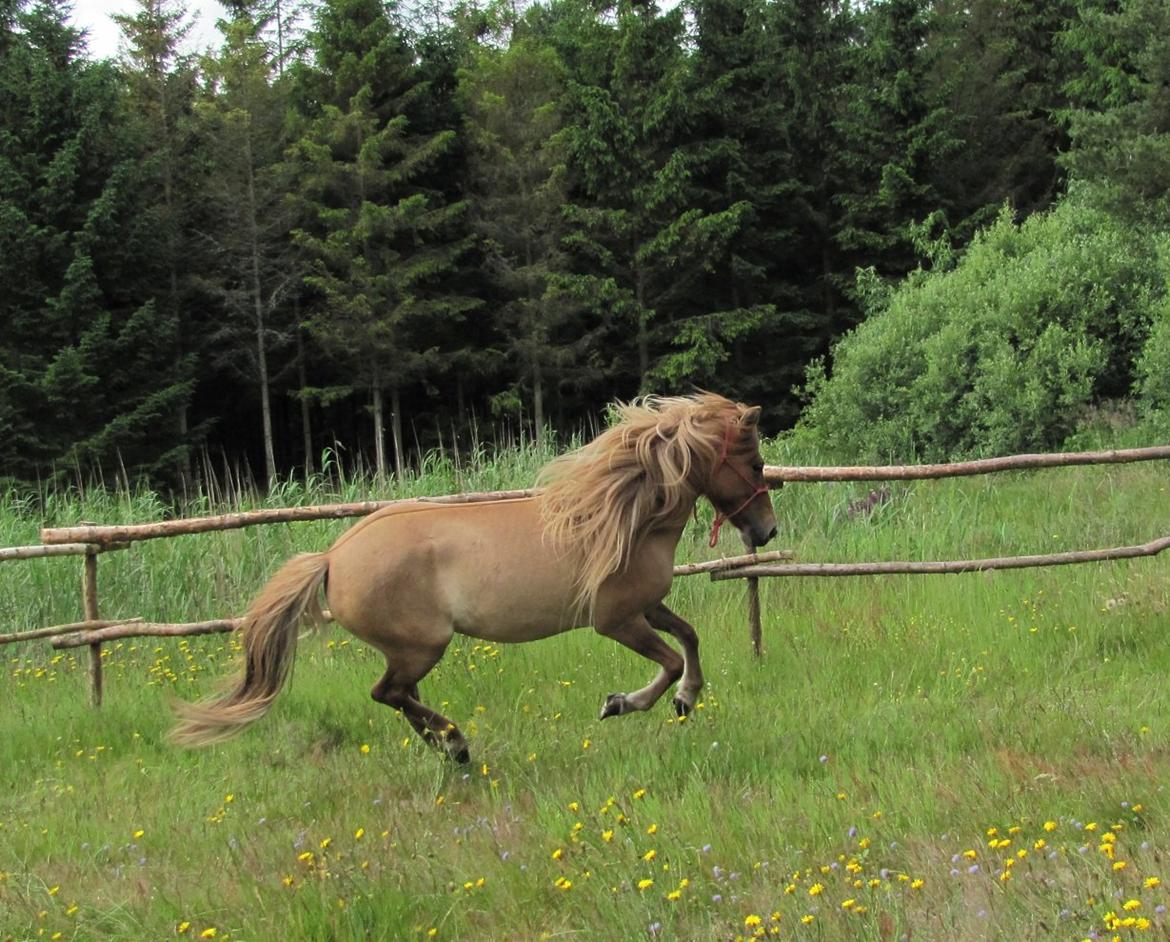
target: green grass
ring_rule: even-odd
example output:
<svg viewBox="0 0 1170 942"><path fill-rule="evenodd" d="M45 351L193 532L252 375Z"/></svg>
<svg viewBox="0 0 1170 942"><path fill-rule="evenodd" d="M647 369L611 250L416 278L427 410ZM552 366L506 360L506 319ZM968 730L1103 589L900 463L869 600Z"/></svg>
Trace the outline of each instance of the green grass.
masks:
<svg viewBox="0 0 1170 942"><path fill-rule="evenodd" d="M87 653L57 653L43 642L0 648L0 940L197 938L207 929L232 940L458 939L732 939L761 932L797 939L946 939L1106 937L1107 914L1135 920L1121 935L1168 932L1163 866L1170 841L1170 711L1166 560L953 576L764 580L764 658L750 657L742 584L679 579L670 603L699 628L708 683L701 710L679 724L664 700L653 712L597 721L604 694L643 685L655 668L587 630L528 645L496 647L460 638L421 689L466 732L474 755L470 768L455 767L421 745L402 718L369 700L381 659L335 626L303 640L292 685L267 718L232 743L193 753L166 744L169 698L201 696L234 667L236 653L227 637L126 641L106 646L106 702L100 713L88 707ZM1138 543L1170 532L1164 465L1047 471L902 486L872 516L849 520L844 507L865 485L792 485L776 495L782 538L801 560L956 558ZM180 621L236 613L281 561L295 551L324 548L348 523L294 524L144 543L99 561L102 613ZM0 632L79 618L78 559L5 563L0 571ZM396 492L358 482L282 489L269 504L526 485L545 456L524 450L461 471L439 461ZM165 513L149 493L50 494L39 507L9 497L0 515L0 546L34 542L40 523L144 521ZM708 509L680 544L679 560L704 558ZM730 532L720 549L739 551Z"/></svg>

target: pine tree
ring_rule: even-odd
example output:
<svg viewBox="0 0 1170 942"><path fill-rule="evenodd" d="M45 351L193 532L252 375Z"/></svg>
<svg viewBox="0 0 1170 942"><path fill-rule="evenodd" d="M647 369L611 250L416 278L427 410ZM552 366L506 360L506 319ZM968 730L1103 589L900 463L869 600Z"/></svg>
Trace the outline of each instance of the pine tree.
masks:
<svg viewBox="0 0 1170 942"><path fill-rule="evenodd" d="M578 351L572 307L554 298L550 277L564 271L565 261L560 244L565 229L560 210L565 200L565 157L560 135L559 99L563 92L563 69L553 50L530 39L519 39L502 52L486 48L464 78L463 95L466 102L476 232L483 241L489 280L499 299L495 312L498 339L511 366L515 389L528 389L538 442L544 433L546 384L556 385Z"/></svg>
<svg viewBox="0 0 1170 942"><path fill-rule="evenodd" d="M123 70L129 89L129 125L140 143L139 178L141 197L149 208L147 221L154 226L156 243L146 268L156 280L153 289L154 310L163 330L174 338L173 371L193 385L202 339L202 325L198 324L188 299L190 272L199 268L198 253L189 222L190 209L197 199L189 186L196 178L188 165L192 130L191 114L196 92L196 74L191 58L180 53L181 43L191 28L182 9L174 0L137 0L136 13L113 15L122 30L125 46ZM180 399L174 420L180 437L192 445L204 432L191 427L188 402ZM181 470L185 477L191 474L189 452L181 453Z"/></svg>
<svg viewBox="0 0 1170 942"><path fill-rule="evenodd" d="M836 124L843 144L843 169L847 187L835 198L846 213L836 238L850 267L866 265L885 276L901 276L917 266L920 227L930 218L945 234L952 220L935 183L942 175L942 162L958 145L947 108L933 98L928 80L930 61L926 39L930 25L930 6L927 0L882 0L867 7L860 17L861 39L854 48L850 83L843 91L843 110Z"/></svg>
<svg viewBox="0 0 1170 942"><path fill-rule="evenodd" d="M153 473L173 459L181 444L160 425L161 418L187 401L192 388L165 348L172 341L166 322L159 323L141 268L153 245L136 178L135 139L128 134L118 78L110 63L90 63L84 56L80 34L67 25L65 4L47 2L15 13L15 29L0 39L7 51L0 59L0 99L5 131L0 137L0 178L4 179L6 200L0 215L0 278L8 288L0 298L0 421L0 464L7 473L27 477L103 465Z"/></svg>
<svg viewBox="0 0 1170 942"><path fill-rule="evenodd" d="M466 241L449 239L450 230L467 206L423 185L429 169L456 143L454 130L417 134L414 106L424 94L405 35L376 0L334 0L321 9L314 32L317 65L302 72L302 101L321 104L308 113L304 134L295 145L299 192L309 222L294 235L313 261L306 283L317 295L307 321L310 331L346 369L345 388L367 390L371 399L377 472L386 473L384 395L389 392L395 471L404 474L401 395L403 388L435 371L440 357L431 341L435 331L475 307L473 299L446 291L443 282L467 247Z"/></svg>
<svg viewBox="0 0 1170 942"><path fill-rule="evenodd" d="M1070 108L1063 114L1073 145L1062 161L1076 181L1089 188L1095 201L1130 221L1164 227L1170 223L1170 8L1161 0L1128 0L1118 3L1101 0L1079 0L1078 13L1059 38L1065 60Z"/></svg>
<svg viewBox="0 0 1170 942"><path fill-rule="evenodd" d="M564 243L575 258L575 274L558 280L560 292L577 303L619 343L605 368L611 383L624 390L649 388L651 369L670 334L666 313L683 292L687 274L677 262L678 229L686 226L685 174L675 154L685 95L685 67L681 47L683 19L680 8L662 14L655 3L634 4L624 0L617 8L617 24L587 35L589 46L573 54L583 69L569 85L565 134L573 187L566 211L571 230ZM626 356L630 337L633 357Z"/></svg>
<svg viewBox="0 0 1170 942"><path fill-rule="evenodd" d="M269 360L274 348L286 342L288 297L297 275L289 250L291 219L285 198L287 183L282 167L284 99L276 83L275 51L269 47L258 24L245 14L222 24L225 39L219 54L206 60L207 84L199 109L208 156L208 170L201 184L207 236L215 269L200 280L222 306L225 318L210 338L218 350L218 361L256 385L260 402L263 449L267 481L273 482L277 475L271 399L274 370Z"/></svg>

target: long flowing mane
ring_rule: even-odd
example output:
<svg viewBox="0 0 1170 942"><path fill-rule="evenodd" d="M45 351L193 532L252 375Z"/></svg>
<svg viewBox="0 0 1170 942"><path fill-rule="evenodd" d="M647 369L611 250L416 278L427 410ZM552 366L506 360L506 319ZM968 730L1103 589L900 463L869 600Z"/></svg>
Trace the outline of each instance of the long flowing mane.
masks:
<svg viewBox="0 0 1170 942"><path fill-rule="evenodd" d="M592 610L598 590L607 577L625 568L640 537L653 530L656 522L675 517L680 508L693 501L721 453L732 425L740 426L748 408L711 392L685 397L649 397L614 406L618 421L590 443L549 463L537 478L545 538L560 551L574 553L580 560L577 602Z"/></svg>

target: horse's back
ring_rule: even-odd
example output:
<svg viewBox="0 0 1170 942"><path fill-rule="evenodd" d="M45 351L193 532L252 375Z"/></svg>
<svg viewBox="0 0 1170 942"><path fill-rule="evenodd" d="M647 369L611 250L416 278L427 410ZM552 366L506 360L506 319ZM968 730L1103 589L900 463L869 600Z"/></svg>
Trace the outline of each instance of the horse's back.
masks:
<svg viewBox="0 0 1170 942"><path fill-rule="evenodd" d="M525 641L554 634L581 623L573 604L574 589L572 563L543 543L539 509L532 498L511 501L458 504L403 504L379 512L344 534L331 549L327 596L334 617L348 630L379 648L414 643L446 644L454 631L496 641Z"/></svg>

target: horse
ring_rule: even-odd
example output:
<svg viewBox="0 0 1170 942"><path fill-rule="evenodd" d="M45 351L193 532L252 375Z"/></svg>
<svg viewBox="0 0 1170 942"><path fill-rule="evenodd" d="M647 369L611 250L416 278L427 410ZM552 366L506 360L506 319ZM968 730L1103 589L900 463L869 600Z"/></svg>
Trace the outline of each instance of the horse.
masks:
<svg viewBox="0 0 1170 942"><path fill-rule="evenodd" d="M326 552L300 554L286 562L254 599L241 624L245 661L242 676L216 699L174 705L179 718L170 738L180 745L199 746L227 739L265 714L289 676L302 617L321 617L319 598L322 589L335 622L386 656L386 671L370 692L374 700L400 711L423 740L462 764L470 760L466 739L453 722L421 701L418 684L439 661L456 633L496 643L533 641L587 625L659 665L658 674L641 690L607 695L601 709L601 719L649 709L678 681L673 707L681 717L693 710L703 683L695 628L662 604L672 584L675 549L701 495L717 509L711 544L715 545L722 522L731 521L749 546L765 545L776 533L776 519L764 477L758 434L759 410L708 392L682 397L650 397L615 406L617 421L587 445L554 459L539 473L532 497L459 504L408 501L383 508L349 529ZM682 647L682 656L655 631L674 637Z"/></svg>

